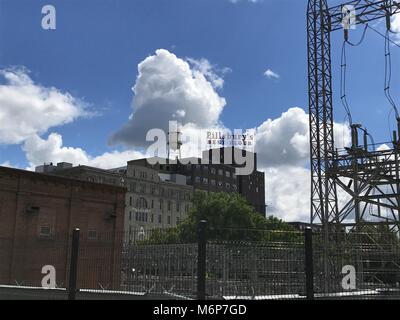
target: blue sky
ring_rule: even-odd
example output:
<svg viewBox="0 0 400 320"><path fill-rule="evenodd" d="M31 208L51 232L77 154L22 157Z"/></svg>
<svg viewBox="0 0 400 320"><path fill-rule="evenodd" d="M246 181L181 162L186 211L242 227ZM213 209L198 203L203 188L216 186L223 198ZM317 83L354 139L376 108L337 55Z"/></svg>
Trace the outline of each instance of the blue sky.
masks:
<svg viewBox="0 0 400 320"><path fill-rule="evenodd" d="M218 90L219 95L227 100L219 119L226 127L243 129L258 126L268 119L279 119L282 113L293 107L308 109L306 28L306 0L266 0L255 3L245 0L233 3L229 0L64 0L33 1L29 0L0 0L0 70L18 66L29 70L32 81L44 87L54 87L84 101L93 115L74 119L66 124L55 126L39 134L45 140L51 131L62 135L64 146L81 148L94 157L108 151L125 149L123 145L108 145L109 137L124 125L132 111L132 88L138 74L138 64L162 47L180 58L207 59L218 71L228 67L231 71L224 74L224 87ZM369 30L365 43L360 48L348 48L348 98L354 121L364 123L374 135L376 141L389 141L387 119L390 108L383 95L384 40ZM339 100L340 52L344 35L339 31L332 38L335 118L338 123L344 120L344 112ZM23 168L30 165L20 143L2 143L0 147L0 163L7 162ZM57 11L57 29L49 31L41 29L41 8L47 4L54 5ZM393 70L392 89L395 100L399 100L400 69L399 48L393 47ZM279 79L265 77L264 73L268 68L279 75ZM360 37L361 27L350 34L354 41ZM341 1L329 1L330 6L337 4ZM379 30L383 30L383 25L378 25Z"/></svg>
<svg viewBox="0 0 400 320"><path fill-rule="evenodd" d="M233 4L227 0L178 0L168 1L156 0L112 1L106 0L84 1L51 1L57 9L57 29L53 31L43 31L40 26L42 6L50 2L40 1L1 0L0 45L0 62L3 67L22 65L31 70L33 80L45 86L54 86L84 99L102 116L80 120L57 129L63 136L66 145L85 147L88 152L96 154L107 149L107 137L125 122L131 112L132 88L137 74L137 64L159 48L166 48L181 57L207 58L210 62L234 70L226 78L222 95L227 99L227 106L221 118L227 126L237 128L251 127L259 124L268 117L275 117L290 106L306 106L307 97L305 77L306 73L304 4L300 1L276 0L255 4L244 2ZM0 154L0 160L16 160L20 165L24 164L23 154L12 156L19 151L11 148L10 152ZM268 81L262 74L268 67L280 74L282 80Z"/></svg>

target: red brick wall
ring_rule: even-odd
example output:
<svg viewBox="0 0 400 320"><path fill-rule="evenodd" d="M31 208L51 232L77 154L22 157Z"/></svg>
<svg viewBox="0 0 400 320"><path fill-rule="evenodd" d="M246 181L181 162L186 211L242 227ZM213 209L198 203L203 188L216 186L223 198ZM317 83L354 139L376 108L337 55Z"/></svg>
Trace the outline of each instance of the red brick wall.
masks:
<svg viewBox="0 0 400 320"><path fill-rule="evenodd" d="M70 238L72 229L78 227L81 231L81 235L78 280L78 288L100 288L100 283L103 287L118 288L120 279L120 259L122 247L122 239L124 212L125 188L96 184L25 171L0 167L0 284L9 284L40 285L42 277L41 267L48 264L56 267L57 286L65 287L68 279L67 268L69 261ZM40 226L51 226L52 234L50 238L43 238L39 236ZM99 240L87 240L88 230L96 230ZM37 212L27 212L28 207L39 207ZM113 212L116 217L110 217Z"/></svg>

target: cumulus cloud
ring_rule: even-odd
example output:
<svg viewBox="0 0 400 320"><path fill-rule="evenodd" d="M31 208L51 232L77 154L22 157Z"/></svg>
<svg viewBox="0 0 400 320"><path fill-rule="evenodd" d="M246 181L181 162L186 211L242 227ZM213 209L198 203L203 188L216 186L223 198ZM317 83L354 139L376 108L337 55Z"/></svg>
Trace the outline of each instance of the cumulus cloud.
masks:
<svg viewBox="0 0 400 320"><path fill-rule="evenodd" d="M47 139L43 139L37 135L33 135L26 140L23 146L23 149L29 162L29 169L33 171L36 166L41 165L46 162L69 162L75 165L85 165L108 169L126 165L127 161L143 157L142 153L135 151L128 151L118 152L120 151L107 152L99 156L94 157L90 155L83 149L63 146L62 135L55 133L51 133Z"/></svg>
<svg viewBox="0 0 400 320"><path fill-rule="evenodd" d="M199 60L191 58L185 59L188 61L194 71L195 72L199 72L206 77L207 80L211 82L211 83L215 89L221 89L224 84L223 74L224 75L233 71L226 67L220 70L215 66L210 63L207 59L203 58L199 59Z"/></svg>
<svg viewBox="0 0 400 320"><path fill-rule="evenodd" d="M309 160L309 115L301 108L294 107L289 109L276 119L269 119L262 124L257 128L256 145L256 150L259 155L259 163L265 167L288 166L302 166L307 164ZM350 130L346 124L335 123L334 128L335 147L342 148L350 143Z"/></svg>
<svg viewBox="0 0 400 320"><path fill-rule="evenodd" d="M86 114L83 102L70 94L59 90L53 87L45 87L34 82L26 69L18 68L20 69L0 69L0 144L17 144L21 143L29 137L35 134L41 134L47 131L49 128L69 123Z"/></svg>
<svg viewBox="0 0 400 320"><path fill-rule="evenodd" d="M198 60L191 59L191 64L164 49L159 49L152 55L148 57L138 65L138 75L133 90L134 94L132 106L133 111L128 122L118 131L111 136L110 143L115 144L120 143L130 146L142 147L149 144L144 140L149 129L158 128L168 132L168 120L177 120L182 126L191 123L200 128L205 128L217 125L221 113L226 103L225 99L219 95L215 89L223 85L222 78L218 78L212 70L212 66L205 60Z"/></svg>
<svg viewBox="0 0 400 320"><path fill-rule="evenodd" d="M300 166L281 166L277 167L270 167L265 169L266 191L267 215L274 215L279 217L286 221L309 221L310 217L310 170Z"/></svg>
<svg viewBox="0 0 400 320"><path fill-rule="evenodd" d="M290 108L279 117L275 119L269 119L262 124L257 128L256 145L256 150L258 154L258 162L261 170L265 172L266 180L266 190L267 214L277 215L287 221L309 221L310 217L310 179L311 173L308 167L309 161L309 116L302 108ZM347 124L334 123L334 135L335 143L338 148L342 148L349 145L350 141L350 130ZM344 194L340 193L340 201L344 200Z"/></svg>
<svg viewBox="0 0 400 320"><path fill-rule="evenodd" d="M393 16L391 28L392 26L392 31L398 33L395 35L395 39L396 43L400 44L400 14L397 14Z"/></svg>
<svg viewBox="0 0 400 320"><path fill-rule="evenodd" d="M268 69L264 72L264 76L265 76L270 79L279 79L280 77L280 75L270 69Z"/></svg>

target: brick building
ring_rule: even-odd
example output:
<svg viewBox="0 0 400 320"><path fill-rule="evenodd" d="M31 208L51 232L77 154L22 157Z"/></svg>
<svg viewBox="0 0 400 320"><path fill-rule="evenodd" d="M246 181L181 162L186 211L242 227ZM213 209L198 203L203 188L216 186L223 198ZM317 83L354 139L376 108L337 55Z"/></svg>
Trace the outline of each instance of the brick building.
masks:
<svg viewBox="0 0 400 320"><path fill-rule="evenodd" d="M44 265L53 265L56 270L56 281L58 286L65 287L68 282L67 267L69 263L69 257L71 241L71 231L76 227L81 230L79 259L78 266L78 288L99 288L99 284L111 288L118 288L121 276L120 259L122 248L122 239L121 235L123 230L125 188L75 180L67 178L2 167L0 168L0 284L14 284L40 286L44 275L40 273ZM101 263L96 260L101 252Z"/></svg>
<svg viewBox="0 0 400 320"><path fill-rule="evenodd" d="M73 166L67 163L60 163L56 165L44 165L37 168L38 172L46 172L54 175L68 177L80 180L126 187L124 229L125 233L131 238L142 235L145 230L149 228L167 228L175 226L183 220L191 207L193 194L193 187L186 184L186 177L181 175L167 174L161 174L156 170L129 162L127 166L110 170L106 170L88 166Z"/></svg>
<svg viewBox="0 0 400 320"><path fill-rule="evenodd" d="M243 196L260 214L265 215L265 177L264 172L257 171L257 154L237 148L230 147L228 148L210 149L203 152L202 159L198 158L185 158L178 161L171 162L161 158L145 159L132 160L127 164L151 168L163 174L178 174L187 177L187 184L193 186L194 191L199 190L210 192L237 192ZM248 154L248 160L252 162L250 166L253 169L247 174L241 175L237 175L237 169L246 166L242 163L238 163L235 159L234 152L240 152L244 158Z"/></svg>

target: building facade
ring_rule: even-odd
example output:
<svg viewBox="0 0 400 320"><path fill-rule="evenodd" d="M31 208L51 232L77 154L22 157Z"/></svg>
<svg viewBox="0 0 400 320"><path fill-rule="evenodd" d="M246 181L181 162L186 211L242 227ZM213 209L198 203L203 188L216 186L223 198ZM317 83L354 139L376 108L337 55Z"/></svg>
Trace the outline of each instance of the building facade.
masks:
<svg viewBox="0 0 400 320"><path fill-rule="evenodd" d="M149 167L137 165L131 162L125 167L109 170L105 170L87 166L68 167L64 169L65 165L58 165L51 169L45 166L40 169L55 175L69 177L80 180L126 187L127 192L125 196L124 231L130 238L143 236L147 231L146 229L174 227L182 221L189 211L192 205L193 191L193 187L186 184L186 177L175 174L161 174L156 170Z"/></svg>
<svg viewBox="0 0 400 320"><path fill-rule="evenodd" d="M153 169L158 172L164 174L174 174L186 177L187 184L193 186L194 191L200 190L208 192L237 192L243 196L260 214L265 215L265 177L264 172L257 171L257 154L239 149L231 148L204 150L202 158L187 158L172 162L165 159L156 158L132 160L127 164ZM251 169L249 174L237 175L237 169L245 166L246 164L235 162L234 152L239 150L244 156L248 155L248 161L252 162L247 164Z"/></svg>
<svg viewBox="0 0 400 320"><path fill-rule="evenodd" d="M122 239L121 234L123 229L125 188L98 184L61 177L41 174L22 170L0 167L0 284L21 284L35 286L40 286L42 277L42 267L46 265L54 266L56 271L56 281L58 286L65 286L68 282L67 268L69 261L69 254L71 243L71 233L74 228L79 228L81 233L80 242L83 247L92 243L106 242L106 249L102 252L104 259L101 272L94 272L97 267L87 265L81 259L78 277L78 287L83 288L99 288L99 283L110 288L118 288L120 281L120 253L122 249ZM87 261L94 260L96 252L87 249L79 258ZM97 275L96 279L93 278L93 273ZM103 240L105 234L107 239Z"/></svg>

